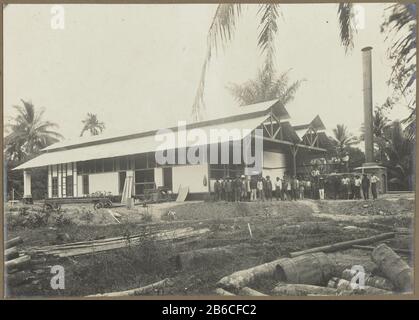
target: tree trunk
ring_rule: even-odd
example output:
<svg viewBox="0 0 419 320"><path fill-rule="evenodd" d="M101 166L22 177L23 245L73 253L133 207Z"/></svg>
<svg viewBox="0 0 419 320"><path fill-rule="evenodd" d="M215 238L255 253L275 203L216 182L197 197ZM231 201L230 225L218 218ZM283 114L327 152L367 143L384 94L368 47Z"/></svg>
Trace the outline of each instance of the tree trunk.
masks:
<svg viewBox="0 0 419 320"><path fill-rule="evenodd" d="M375 242L392 238L394 238L395 234L393 231L389 233L385 233L378 235L366 238L359 239L348 241L336 243L335 244L318 247L313 248L301 251L290 253L290 257L296 257L305 254L319 252L331 252L350 248L354 245L366 244Z"/></svg>
<svg viewBox="0 0 419 320"><path fill-rule="evenodd" d="M5 242L5 248L7 249L18 245L24 242L23 241L20 237L19 237L15 237L17 238L13 238Z"/></svg>
<svg viewBox="0 0 419 320"><path fill-rule="evenodd" d="M286 284L280 283L271 291L276 295L295 296L319 295L325 296L332 295L337 295L337 290L332 288L318 286L302 284Z"/></svg>
<svg viewBox="0 0 419 320"><path fill-rule="evenodd" d="M107 293L92 295L86 296L89 297L114 297L133 296L144 295L157 292L156 291L162 290L167 287L172 285L173 283L171 279L167 278L162 280L146 286L138 288L128 290L124 291Z"/></svg>

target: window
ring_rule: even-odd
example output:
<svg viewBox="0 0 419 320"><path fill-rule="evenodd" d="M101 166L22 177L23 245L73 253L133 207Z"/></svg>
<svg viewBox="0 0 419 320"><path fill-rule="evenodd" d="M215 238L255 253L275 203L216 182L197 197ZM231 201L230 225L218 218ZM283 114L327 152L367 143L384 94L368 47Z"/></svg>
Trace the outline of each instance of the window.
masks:
<svg viewBox="0 0 419 320"><path fill-rule="evenodd" d="M77 162L77 173L79 174L83 174L85 169L84 162Z"/></svg>
<svg viewBox="0 0 419 320"><path fill-rule="evenodd" d="M147 153L148 161L148 168L152 168L156 167L156 164L155 153L149 153L148 155Z"/></svg>
<svg viewBox="0 0 419 320"><path fill-rule="evenodd" d="M82 181L83 189L83 195L88 195L89 193L89 176L87 175L83 175Z"/></svg>
<svg viewBox="0 0 419 320"><path fill-rule="evenodd" d="M95 171L95 160L92 160L85 162L85 168L84 172L87 173L94 173Z"/></svg>
<svg viewBox="0 0 419 320"><path fill-rule="evenodd" d="M100 173L104 171L104 160L102 159L97 159L99 160L95 160L95 171L93 172Z"/></svg>
<svg viewBox="0 0 419 320"><path fill-rule="evenodd" d="M135 171L135 193L136 195L143 194L145 189L152 189L155 187L154 176L154 169L148 169L146 170L139 170Z"/></svg>
<svg viewBox="0 0 419 320"><path fill-rule="evenodd" d="M66 177L66 196L68 197L72 197L74 196L73 191L73 177L74 176L70 175Z"/></svg>
<svg viewBox="0 0 419 320"><path fill-rule="evenodd" d="M119 170L128 170L128 166L127 159L126 157L122 157L120 158L119 159Z"/></svg>
<svg viewBox="0 0 419 320"><path fill-rule="evenodd" d="M210 165L210 179L224 178L229 177L233 178L244 174L244 166L242 165Z"/></svg>
<svg viewBox="0 0 419 320"><path fill-rule="evenodd" d="M138 169L143 169L147 168L147 154L140 154L135 156L135 168Z"/></svg>
<svg viewBox="0 0 419 320"><path fill-rule="evenodd" d="M150 170L139 170L135 172L135 182L137 183L141 183L154 182L154 170L152 169Z"/></svg>
<svg viewBox="0 0 419 320"><path fill-rule="evenodd" d="M58 197L58 177L52 177L52 197Z"/></svg>
<svg viewBox="0 0 419 320"><path fill-rule="evenodd" d="M105 172L109 172L114 171L114 160L112 159L104 159L104 170Z"/></svg>

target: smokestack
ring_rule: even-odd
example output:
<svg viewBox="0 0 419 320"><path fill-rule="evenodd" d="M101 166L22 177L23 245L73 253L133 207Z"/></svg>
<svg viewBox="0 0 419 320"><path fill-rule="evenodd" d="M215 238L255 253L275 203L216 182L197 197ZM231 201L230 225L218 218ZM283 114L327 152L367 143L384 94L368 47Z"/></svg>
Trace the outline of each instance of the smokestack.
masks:
<svg viewBox="0 0 419 320"><path fill-rule="evenodd" d="M363 90L364 112L365 143L365 147L366 163L374 163L373 144L373 112L372 89L372 62L371 55L372 47L366 47L361 50L362 51L363 73Z"/></svg>

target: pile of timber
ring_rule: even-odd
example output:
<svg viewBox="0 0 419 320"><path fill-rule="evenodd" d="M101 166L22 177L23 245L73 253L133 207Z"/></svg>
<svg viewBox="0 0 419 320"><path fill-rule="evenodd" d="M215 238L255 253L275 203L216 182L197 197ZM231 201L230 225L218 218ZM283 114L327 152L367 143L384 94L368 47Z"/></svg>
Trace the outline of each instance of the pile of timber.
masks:
<svg viewBox="0 0 419 320"><path fill-rule="evenodd" d="M394 237L394 233L386 233L377 236L332 244L332 245L319 247L297 252L290 254L291 258L282 258L244 270L237 271L230 275L223 277L217 284L216 295L252 295L257 296L265 294L248 287L257 286L263 278L264 284L268 281L273 282L273 288L270 292L274 295L301 296L348 295L386 295L394 293L407 293L412 291L413 279L413 271L405 261L393 250L384 243L374 246L369 260L375 267L364 268L362 264L357 263L359 259L351 264L339 261L339 256L331 253L335 251L349 249L356 245L367 244L388 239ZM346 265L347 269L341 270L342 265ZM368 272L364 270L374 270L374 272Z"/></svg>
<svg viewBox="0 0 419 320"><path fill-rule="evenodd" d="M5 250L4 254L5 260L5 267L8 273L13 273L19 271L23 268L30 262L31 258L29 255L20 255L18 250L16 246L24 242L20 237L16 237L5 242Z"/></svg>
<svg viewBox="0 0 419 320"><path fill-rule="evenodd" d="M32 254L59 257L59 258L76 256L101 252L127 247L141 245L148 241L165 242L171 241L176 242L180 242L185 240L198 239L206 234L210 231L208 228L204 228L196 230L190 227L171 230L166 230L155 232L150 232L128 237L116 237L97 240L88 241L41 247L34 247L27 249L27 252Z"/></svg>

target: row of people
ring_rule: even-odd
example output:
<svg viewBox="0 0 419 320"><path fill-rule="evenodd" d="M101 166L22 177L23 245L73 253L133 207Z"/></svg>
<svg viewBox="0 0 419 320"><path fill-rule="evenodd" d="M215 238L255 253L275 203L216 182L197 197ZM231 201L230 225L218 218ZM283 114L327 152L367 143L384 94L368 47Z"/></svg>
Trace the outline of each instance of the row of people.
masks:
<svg viewBox="0 0 419 320"><path fill-rule="evenodd" d="M284 175L283 179L277 177L275 181L271 180L270 176L263 177L261 176L252 176L249 178L243 175L234 179L229 177L222 179L217 179L214 184L214 193L216 201L224 200L227 201L263 201L267 200L271 201L274 197L278 200L291 200L304 199L305 195L305 183L300 182L296 177L288 177Z"/></svg>
<svg viewBox="0 0 419 320"><path fill-rule="evenodd" d="M374 174L370 176L363 174L361 179L361 176L344 175L340 180L338 176L330 176L326 179L322 176L318 175L312 176L300 176L300 177L284 175L282 179L277 177L273 182L270 177L255 176L247 177L243 175L235 178L227 177L223 179L217 179L214 184L214 196L216 201L224 200L225 201L262 201L275 199L278 200L292 200L303 199L306 197L323 200L325 199L325 190L330 193L328 197L334 199L361 199L361 190L364 200L369 200L369 191L370 189L374 200L377 199L379 178Z"/></svg>
<svg viewBox="0 0 419 320"><path fill-rule="evenodd" d="M342 199L361 199L361 190L363 199L368 201L370 189L374 200L378 198L378 186L380 179L374 174L369 175L364 173L364 174L355 176L349 175L343 175L340 180L337 176L332 178L330 184L333 191L332 197L335 199L339 198Z"/></svg>

